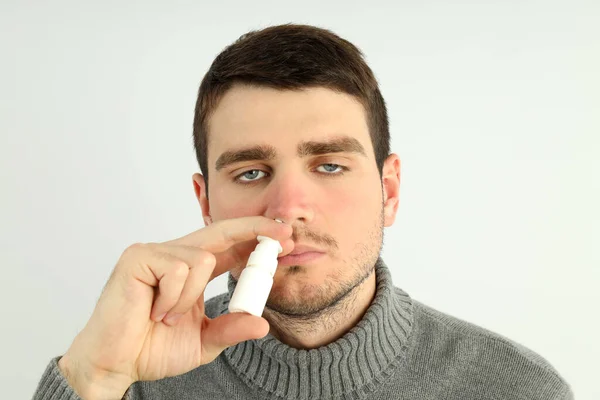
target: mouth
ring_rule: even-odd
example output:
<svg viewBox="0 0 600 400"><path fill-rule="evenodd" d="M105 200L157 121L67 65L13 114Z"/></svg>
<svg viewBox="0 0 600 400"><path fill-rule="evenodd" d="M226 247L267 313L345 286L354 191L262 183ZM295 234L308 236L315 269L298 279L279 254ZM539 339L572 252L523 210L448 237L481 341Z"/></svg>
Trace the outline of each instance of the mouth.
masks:
<svg viewBox="0 0 600 400"><path fill-rule="evenodd" d="M278 266L288 266L302 264L307 264L315 261L324 256L326 253L318 251L307 251L294 254L289 254L285 256L278 258Z"/></svg>

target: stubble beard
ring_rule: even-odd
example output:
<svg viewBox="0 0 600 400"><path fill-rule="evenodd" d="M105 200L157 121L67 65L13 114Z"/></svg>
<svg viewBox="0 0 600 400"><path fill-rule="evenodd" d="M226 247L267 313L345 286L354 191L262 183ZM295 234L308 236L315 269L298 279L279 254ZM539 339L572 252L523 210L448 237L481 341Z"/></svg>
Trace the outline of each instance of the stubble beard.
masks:
<svg viewBox="0 0 600 400"><path fill-rule="evenodd" d="M374 272L376 262L381 252L383 241L383 206L380 215L368 236L368 242L357 244L357 251L348 258L343 260L343 265L333 270L327 277L325 282L321 285L307 283L300 289L300 293L293 297L286 296L283 288L271 291L264 313L275 320L300 321L322 320L335 315L344 314L343 310L350 310L361 286ZM306 268L302 266L290 266L286 272L293 280L293 275L302 275ZM348 271L354 271L352 275L348 276Z"/></svg>

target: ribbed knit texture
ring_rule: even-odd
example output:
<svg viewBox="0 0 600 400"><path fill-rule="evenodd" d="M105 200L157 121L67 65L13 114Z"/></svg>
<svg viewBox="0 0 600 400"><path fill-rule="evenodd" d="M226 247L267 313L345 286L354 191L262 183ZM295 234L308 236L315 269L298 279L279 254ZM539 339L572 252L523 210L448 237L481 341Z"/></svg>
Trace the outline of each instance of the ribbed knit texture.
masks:
<svg viewBox="0 0 600 400"><path fill-rule="evenodd" d="M313 399L432 400L573 400L573 394L568 384L544 358L530 350L502 336L433 309L413 299L404 291L393 286L390 271L380 258L376 265L377 290L374 300L361 321L339 340L315 350L299 350L290 347L270 335L258 340L244 342L225 350L215 361L182 375L151 382L137 382L128 389L125 400L209 399L288 400ZM79 399L59 371L56 357L50 362L39 383L33 399L72 400ZM206 301L206 314L212 318L227 312L227 305L235 283L230 277L228 292Z"/></svg>
<svg viewBox="0 0 600 400"><path fill-rule="evenodd" d="M52 360L47 367L38 385L38 389L34 395L34 400L80 400L80 398L72 389L58 368L58 363L59 357Z"/></svg>
<svg viewBox="0 0 600 400"><path fill-rule="evenodd" d="M389 371L405 359L408 341L412 332L413 316L411 298L402 290L394 288L389 271L379 258L376 267L377 289L373 303L361 321L350 331L337 341L318 349L308 350L300 350L284 345L270 334L262 339L242 343L225 351L225 358L238 375L250 386L254 386L282 398L307 399L343 397L353 399L371 391L389 375ZM236 282L230 276L228 283L229 296L233 294Z"/></svg>

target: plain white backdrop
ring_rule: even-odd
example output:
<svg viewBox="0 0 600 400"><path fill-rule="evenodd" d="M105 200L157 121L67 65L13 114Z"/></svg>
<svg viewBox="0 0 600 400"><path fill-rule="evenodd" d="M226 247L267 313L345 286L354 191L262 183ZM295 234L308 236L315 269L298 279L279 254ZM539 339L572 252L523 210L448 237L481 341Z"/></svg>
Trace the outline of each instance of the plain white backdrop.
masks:
<svg viewBox="0 0 600 400"><path fill-rule="evenodd" d="M3 399L30 399L50 358L64 353L79 330L83 328L121 251L134 242L169 240L203 227L200 210L194 197L191 175L198 170L192 146L192 120L198 85L216 54L246 31L286 22L306 23L328 28L361 47L378 80L389 109L393 149L402 159L401 201L396 224L385 232L384 258L392 270L395 284L428 305L511 338L544 356L570 382L578 399L598 399L599 347L600 221L600 1L485 1L289 2L67 1L39 2L2 0L0 4L0 242L2 323L0 377ZM207 297L225 291L225 275L209 286Z"/></svg>

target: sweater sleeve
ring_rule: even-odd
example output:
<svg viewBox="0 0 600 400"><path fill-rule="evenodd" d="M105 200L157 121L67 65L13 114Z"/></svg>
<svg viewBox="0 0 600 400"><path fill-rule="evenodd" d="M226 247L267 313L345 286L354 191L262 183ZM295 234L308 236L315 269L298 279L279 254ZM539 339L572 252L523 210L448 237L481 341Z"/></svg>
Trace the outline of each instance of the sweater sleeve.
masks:
<svg viewBox="0 0 600 400"><path fill-rule="evenodd" d="M70 385L58 367L58 362L62 356L58 356L51 360L43 374L40 380L33 396L33 400L82 400ZM125 393L122 400L136 400L133 394L132 385Z"/></svg>
<svg viewBox="0 0 600 400"><path fill-rule="evenodd" d="M60 360L61 356L52 359L46 368L40 380L33 396L33 400L82 400L75 392L66 379L58 367L58 361Z"/></svg>
<svg viewBox="0 0 600 400"><path fill-rule="evenodd" d="M558 400L574 400L574 394L570 386L571 385L566 384L564 391L563 391L561 396L556 399Z"/></svg>

